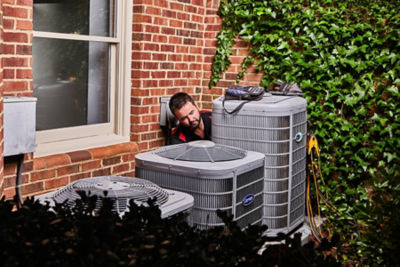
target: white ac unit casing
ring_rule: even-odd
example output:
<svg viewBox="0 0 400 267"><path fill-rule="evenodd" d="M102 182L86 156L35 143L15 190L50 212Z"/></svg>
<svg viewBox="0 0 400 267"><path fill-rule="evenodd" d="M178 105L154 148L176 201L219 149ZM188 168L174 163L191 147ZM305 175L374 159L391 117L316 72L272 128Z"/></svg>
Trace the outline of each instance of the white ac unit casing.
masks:
<svg viewBox="0 0 400 267"><path fill-rule="evenodd" d="M288 233L304 222L305 212L306 166L307 103L304 98L296 96L273 96L266 94L261 100L248 102L235 114L231 115L224 111L223 102L223 96L213 101L212 124L212 139L215 143L237 147L247 150L263 153L265 158L264 203L262 223L268 226L268 235L274 235L280 232ZM229 100L224 103L226 110L231 111L243 101Z"/></svg>
<svg viewBox="0 0 400 267"><path fill-rule="evenodd" d="M49 203L50 206L54 206L57 203L63 203L65 200L68 204L73 205L76 199L80 198L79 191L82 191L91 196L95 195L99 197L96 204L99 209L105 191L108 197L115 201L113 209L122 217L129 209L129 201L132 200L138 205L146 205L149 198L157 198L156 202L161 212L161 218L165 218L181 212L188 211L193 206L194 200L191 195L177 191L164 189L151 182L139 178L115 176L98 176L100 177L86 178L75 181L55 191L33 197L38 200L43 204Z"/></svg>
<svg viewBox="0 0 400 267"><path fill-rule="evenodd" d="M136 155L136 176L153 182L165 188L182 191L191 194L194 198L194 205L189 214L188 222L200 229L224 225L223 221L216 214L217 209L227 211L242 229L250 224L260 224L262 219L264 163L264 154L221 145L217 145L210 141L195 141L189 143L166 146L153 151L142 153Z"/></svg>

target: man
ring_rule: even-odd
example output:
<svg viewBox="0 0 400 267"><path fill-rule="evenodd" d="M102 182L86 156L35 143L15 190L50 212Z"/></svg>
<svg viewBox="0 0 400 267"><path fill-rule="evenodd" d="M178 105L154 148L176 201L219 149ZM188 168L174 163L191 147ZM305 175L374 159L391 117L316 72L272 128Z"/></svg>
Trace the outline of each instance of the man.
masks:
<svg viewBox="0 0 400 267"><path fill-rule="evenodd" d="M212 113L209 111L200 111L193 99L193 98L186 93L180 92L172 96L169 102L169 106L172 113L179 122L179 125L172 131L170 140L170 144L175 144L184 143L197 140L211 140L211 123Z"/></svg>

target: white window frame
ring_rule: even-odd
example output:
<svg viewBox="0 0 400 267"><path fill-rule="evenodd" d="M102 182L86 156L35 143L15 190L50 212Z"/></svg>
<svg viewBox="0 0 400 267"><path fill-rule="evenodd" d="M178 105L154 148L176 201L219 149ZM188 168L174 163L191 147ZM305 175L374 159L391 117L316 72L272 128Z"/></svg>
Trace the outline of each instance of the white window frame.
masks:
<svg viewBox="0 0 400 267"><path fill-rule="evenodd" d="M130 121L130 112L131 70L130 66L131 60L131 45L132 41L131 37L132 27L132 1L120 0L116 0L116 36L112 37L92 36L38 31L33 31L33 36L40 38L51 38L73 40L102 42L110 44L110 94L109 98L110 122L97 124L36 131L36 150L33 157L38 157L75 151L116 144L129 141Z"/></svg>

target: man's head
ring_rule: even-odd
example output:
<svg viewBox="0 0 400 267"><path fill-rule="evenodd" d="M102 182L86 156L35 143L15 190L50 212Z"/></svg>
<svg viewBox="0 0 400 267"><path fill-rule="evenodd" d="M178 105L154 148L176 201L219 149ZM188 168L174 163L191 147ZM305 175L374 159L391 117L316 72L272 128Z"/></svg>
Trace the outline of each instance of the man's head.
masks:
<svg viewBox="0 0 400 267"><path fill-rule="evenodd" d="M200 122L201 118L200 116L200 112L192 97L187 94L188 93L180 92L172 96L169 102L169 106L171 111L180 123L181 124L194 130L200 126Z"/></svg>

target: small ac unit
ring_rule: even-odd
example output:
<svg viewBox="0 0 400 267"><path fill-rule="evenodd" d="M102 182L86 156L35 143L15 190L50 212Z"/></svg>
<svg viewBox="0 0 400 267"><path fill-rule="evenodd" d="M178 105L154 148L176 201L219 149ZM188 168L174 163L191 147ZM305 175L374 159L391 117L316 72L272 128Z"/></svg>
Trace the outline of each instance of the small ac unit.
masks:
<svg viewBox="0 0 400 267"><path fill-rule="evenodd" d="M44 204L48 201L52 207L56 203L62 203L66 201L69 204L74 204L75 200L80 198L79 192L84 192L88 195L95 195L99 197L97 201L97 208L100 208L105 191L108 198L114 199L114 205L113 210L122 216L128 211L130 200L134 200L136 204L141 205L146 204L149 198L157 198L156 204L160 207L161 213L161 217L164 218L189 209L193 206L193 197L185 193L172 190L166 190L149 181L137 178L114 176L99 176L101 177L86 178L75 181L55 191L34 197Z"/></svg>
<svg viewBox="0 0 400 267"><path fill-rule="evenodd" d="M268 234L273 235L279 232L288 233L304 222L305 208L306 160L306 145L307 117L306 110L307 104L305 99L297 96L275 96L265 95L262 100L247 102L238 113L230 115L225 112L222 104L223 96L213 101L212 139L215 143L237 147L247 150L263 153L265 157L264 207L263 212L263 224L268 226ZM242 102L240 101L225 101L226 110L232 110Z"/></svg>
<svg viewBox="0 0 400 267"><path fill-rule="evenodd" d="M242 229L250 224L261 223L262 215L263 191L264 163L264 154L216 144L210 141L195 141L187 143L162 147L154 151L147 152L136 155L136 175L141 178L149 180L165 188L182 191L191 194L194 198L194 204L187 221L201 229L223 225L223 221L217 216L216 211L220 209L228 212Z"/></svg>

